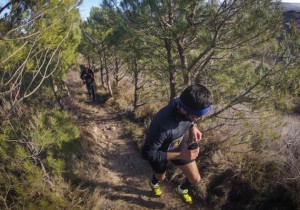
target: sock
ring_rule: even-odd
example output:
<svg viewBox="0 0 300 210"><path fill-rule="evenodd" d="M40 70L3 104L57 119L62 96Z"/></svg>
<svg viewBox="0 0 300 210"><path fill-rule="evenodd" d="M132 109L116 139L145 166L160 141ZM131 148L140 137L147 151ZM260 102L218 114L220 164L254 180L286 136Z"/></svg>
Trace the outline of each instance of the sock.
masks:
<svg viewBox="0 0 300 210"><path fill-rule="evenodd" d="M155 174L153 174L151 182L153 184L151 185L155 185L159 183L159 181L155 176Z"/></svg>
<svg viewBox="0 0 300 210"><path fill-rule="evenodd" d="M188 190L192 185L188 180L187 178L184 183L178 186L178 191L182 193L183 191L187 189Z"/></svg>

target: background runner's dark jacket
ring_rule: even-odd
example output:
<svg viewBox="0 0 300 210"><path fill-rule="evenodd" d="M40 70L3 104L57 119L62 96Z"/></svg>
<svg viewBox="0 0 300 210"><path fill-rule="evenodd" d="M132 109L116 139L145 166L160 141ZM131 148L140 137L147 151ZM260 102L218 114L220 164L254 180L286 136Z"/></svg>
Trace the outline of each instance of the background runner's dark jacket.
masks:
<svg viewBox="0 0 300 210"><path fill-rule="evenodd" d="M142 157L146 160L153 162L158 161L167 160L167 151L179 151L182 147L184 143L182 141L184 133L188 130L192 123L183 116L178 113L178 98L169 103L166 107L162 108L155 116L151 122L146 137L144 145L142 149Z"/></svg>
<svg viewBox="0 0 300 210"><path fill-rule="evenodd" d="M83 81L84 79L86 83L89 84L94 82L94 72L90 69L86 70L88 71L84 70L82 71L80 77Z"/></svg>

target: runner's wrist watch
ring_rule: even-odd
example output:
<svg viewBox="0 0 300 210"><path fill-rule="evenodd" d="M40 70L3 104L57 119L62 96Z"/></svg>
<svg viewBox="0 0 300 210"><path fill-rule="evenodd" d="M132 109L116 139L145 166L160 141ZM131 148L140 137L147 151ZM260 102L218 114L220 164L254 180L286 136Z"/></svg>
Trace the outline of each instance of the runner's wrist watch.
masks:
<svg viewBox="0 0 300 210"><path fill-rule="evenodd" d="M190 129L194 127L196 125L193 121L190 126Z"/></svg>

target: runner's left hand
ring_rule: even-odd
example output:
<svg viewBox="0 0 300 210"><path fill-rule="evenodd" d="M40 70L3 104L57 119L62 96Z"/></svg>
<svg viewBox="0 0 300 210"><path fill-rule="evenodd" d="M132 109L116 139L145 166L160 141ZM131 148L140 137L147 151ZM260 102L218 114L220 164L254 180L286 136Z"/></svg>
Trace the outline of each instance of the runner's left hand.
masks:
<svg viewBox="0 0 300 210"><path fill-rule="evenodd" d="M192 141L195 142L199 142L202 138L202 134L200 130L195 126L194 126L190 128L190 135L192 135L191 138L192 136Z"/></svg>

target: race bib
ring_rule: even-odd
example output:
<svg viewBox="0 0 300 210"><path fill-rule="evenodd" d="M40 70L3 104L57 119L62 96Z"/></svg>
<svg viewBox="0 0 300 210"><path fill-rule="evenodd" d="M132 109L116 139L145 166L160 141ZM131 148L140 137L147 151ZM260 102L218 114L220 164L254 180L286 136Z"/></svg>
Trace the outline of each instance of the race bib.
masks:
<svg viewBox="0 0 300 210"><path fill-rule="evenodd" d="M169 146L168 149L168 151L173 150L179 147L179 146L183 139L183 136L177 139L172 141Z"/></svg>

